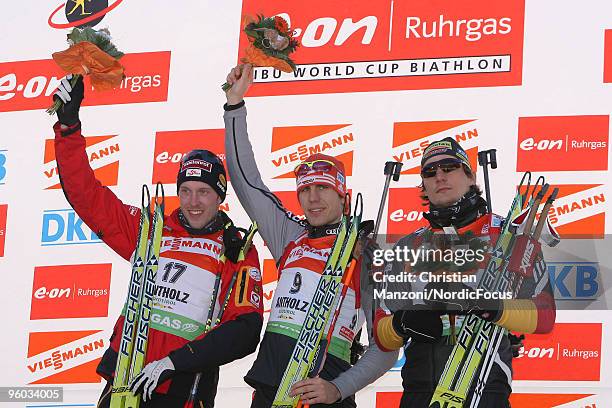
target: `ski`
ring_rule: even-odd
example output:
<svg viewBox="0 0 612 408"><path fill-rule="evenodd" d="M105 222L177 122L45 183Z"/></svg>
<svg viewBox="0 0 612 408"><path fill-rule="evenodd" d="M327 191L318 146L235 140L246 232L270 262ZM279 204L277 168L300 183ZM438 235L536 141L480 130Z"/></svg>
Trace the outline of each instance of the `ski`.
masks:
<svg viewBox="0 0 612 408"><path fill-rule="evenodd" d="M461 408L465 402L472 380L478 369L482 357L485 353L491 341L497 326L474 315L468 315L463 321L456 343L446 364L439 382L430 401L429 408ZM514 234L510 227L511 221L520 214L523 206L523 196L517 191L501 232L493 248L490 259L479 283L478 287L488 291L494 291L507 287L505 283L509 283L508 274L504 267L505 261L511 252Z"/></svg>
<svg viewBox="0 0 612 408"><path fill-rule="evenodd" d="M155 289L155 282L158 265L164 218L164 196L162 184L158 184L156 190L155 203L152 224L150 220L150 197L148 187L143 186L141 217L137 243L124 311L125 318L115 374L111 391L111 408L138 408L141 398L132 394L129 390L130 381L143 369L146 354L149 324Z"/></svg>
<svg viewBox="0 0 612 408"><path fill-rule="evenodd" d="M353 216L349 227L348 216L343 216L338 233L309 307L295 346L272 405L273 408L295 408L298 403L299 397L290 397L289 392L294 383L306 378L312 369L319 354L323 357L325 345L321 344L322 337L337 300L343 275L351 259L352 252L357 239L361 214Z"/></svg>
<svg viewBox="0 0 612 408"><path fill-rule="evenodd" d="M220 285L221 278L221 274L217 274L209 307L209 310L204 330L204 333L206 333L219 324L221 321L230 299L232 291L237 279L238 271L235 271L232 276L230 283L223 302L215 320L214 325L212 323L212 319ZM243 239L244 243L239 253L237 261L238 263L244 261L252 243L254 236L258 229L256 222L253 222L250 228ZM187 400L183 408L193 408L196 394L202 374L198 372L195 377ZM219 260L223 263L227 260L224 253Z"/></svg>

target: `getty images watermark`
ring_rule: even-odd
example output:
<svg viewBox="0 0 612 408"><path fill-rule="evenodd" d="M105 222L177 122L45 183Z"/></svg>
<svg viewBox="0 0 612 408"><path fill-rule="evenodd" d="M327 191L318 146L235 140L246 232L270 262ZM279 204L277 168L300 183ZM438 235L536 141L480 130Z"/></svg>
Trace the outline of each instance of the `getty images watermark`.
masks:
<svg viewBox="0 0 612 408"><path fill-rule="evenodd" d="M441 249L437 248L412 248L405 246L397 246L391 249L377 249L373 251L372 265L376 268L386 264L384 271L374 270L372 278L377 284L374 290L374 298L389 300L451 301L456 300L462 301L484 299L513 299L513 291L501 292L493 292L480 288L476 288L478 278L474 266L484 263L487 247L476 249L466 248L462 249L456 248ZM436 265L435 270L441 270L445 272L430 272L420 268ZM394 270L394 265L400 265L400 271ZM403 270L406 265L410 266L410 271Z"/></svg>

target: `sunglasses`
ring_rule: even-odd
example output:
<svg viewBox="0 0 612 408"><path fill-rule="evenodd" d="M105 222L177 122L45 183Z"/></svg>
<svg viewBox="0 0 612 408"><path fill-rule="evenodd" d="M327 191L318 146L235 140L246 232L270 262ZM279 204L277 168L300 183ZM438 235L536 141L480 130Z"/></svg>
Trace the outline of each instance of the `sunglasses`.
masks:
<svg viewBox="0 0 612 408"><path fill-rule="evenodd" d="M294 170L294 174L297 176L302 176L312 171L323 172L329 172L333 168L335 168L335 164L331 161L320 159L322 160L316 160L309 162L303 162L297 165Z"/></svg>
<svg viewBox="0 0 612 408"><path fill-rule="evenodd" d="M438 167L445 173L449 173L458 169L462 167L463 162L457 159L447 158L442 160L429 164L425 166L421 169L421 176L424 178L428 178L435 177L437 172Z"/></svg>

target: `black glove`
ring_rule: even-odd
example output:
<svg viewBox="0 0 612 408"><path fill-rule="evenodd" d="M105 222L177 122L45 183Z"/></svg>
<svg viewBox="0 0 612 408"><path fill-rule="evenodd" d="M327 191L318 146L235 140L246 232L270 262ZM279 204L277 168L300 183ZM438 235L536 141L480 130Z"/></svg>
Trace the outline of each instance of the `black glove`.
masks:
<svg viewBox="0 0 612 408"><path fill-rule="evenodd" d="M414 341L428 343L432 343L441 338L443 329L439 312L432 310L426 307L413 310L399 310L393 313L392 325L397 334L405 338L410 338Z"/></svg>
<svg viewBox="0 0 612 408"><path fill-rule="evenodd" d="M513 357L515 358L519 356L520 349L524 347L523 339L524 340L526 335L522 334L519 336L513 334L513 333L509 332L508 335L509 340Z"/></svg>
<svg viewBox="0 0 612 408"><path fill-rule="evenodd" d="M503 305L501 299L487 298L480 296L476 299L466 296L463 299L459 294L466 293L474 294L475 290L473 288L462 283L456 283L430 282L424 287L431 298L425 300L426 304L432 309L445 313L451 313L460 315L473 314L478 316L488 321L497 321L501 315L503 309ZM454 295L447 298L439 298L435 297L440 292L445 292Z"/></svg>
<svg viewBox="0 0 612 408"><path fill-rule="evenodd" d="M71 127L79 122L79 111L81 103L84 98L84 89L83 78L80 74L73 88L71 85L73 75L69 74L61 80L60 84L53 96L53 100L60 100L64 103L57 111L58 120L62 124Z"/></svg>

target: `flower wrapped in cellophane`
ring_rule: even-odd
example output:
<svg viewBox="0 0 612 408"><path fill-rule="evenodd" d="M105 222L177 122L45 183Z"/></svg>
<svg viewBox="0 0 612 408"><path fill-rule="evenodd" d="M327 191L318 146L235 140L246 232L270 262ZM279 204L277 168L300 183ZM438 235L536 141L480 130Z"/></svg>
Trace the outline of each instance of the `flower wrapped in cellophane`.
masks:
<svg viewBox="0 0 612 408"><path fill-rule="evenodd" d="M240 60L256 67L271 67L284 72L292 72L295 68L295 64L290 56L300 44L294 36L293 30L290 29L286 20L279 16L269 17L258 15L256 19L247 16L243 21L244 31L250 42L244 53L244 57ZM225 92L232 86L225 82L222 87Z"/></svg>
<svg viewBox="0 0 612 408"><path fill-rule="evenodd" d="M54 60L66 73L73 74L71 85L75 85L79 76L89 75L91 84L95 90L100 91L108 90L119 87L124 77L124 68L118 61L124 54L112 43L108 29L96 30L90 27L84 28L74 28L68 35L69 49L51 54ZM51 107L47 109L47 113L53 114L64 104L58 98Z"/></svg>

